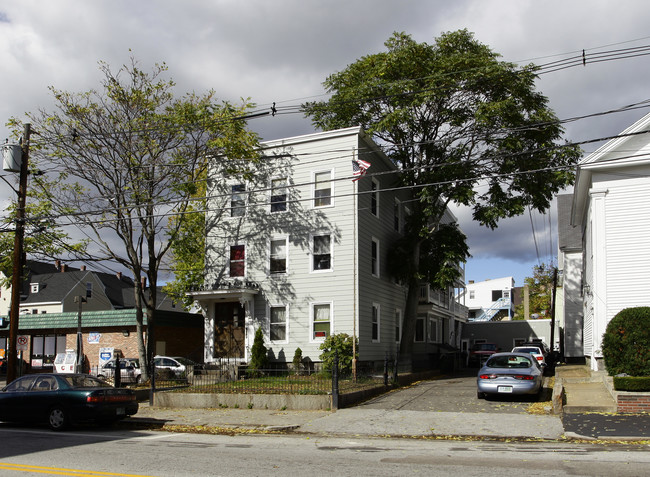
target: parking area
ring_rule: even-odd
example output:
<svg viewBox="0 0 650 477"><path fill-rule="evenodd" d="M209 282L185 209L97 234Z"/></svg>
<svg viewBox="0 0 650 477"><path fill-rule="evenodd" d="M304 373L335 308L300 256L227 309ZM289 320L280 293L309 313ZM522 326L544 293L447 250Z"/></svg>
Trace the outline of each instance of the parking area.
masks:
<svg viewBox="0 0 650 477"><path fill-rule="evenodd" d="M492 413L526 413L527 409L535 402L548 400L550 406L551 390L546 388L540 397L534 396L523 396L505 395L490 399L477 399L476 376L478 369L470 369L453 376L443 377L435 380L418 382L408 387L395 390L362 403L357 407L373 409L425 411L439 412Z"/></svg>

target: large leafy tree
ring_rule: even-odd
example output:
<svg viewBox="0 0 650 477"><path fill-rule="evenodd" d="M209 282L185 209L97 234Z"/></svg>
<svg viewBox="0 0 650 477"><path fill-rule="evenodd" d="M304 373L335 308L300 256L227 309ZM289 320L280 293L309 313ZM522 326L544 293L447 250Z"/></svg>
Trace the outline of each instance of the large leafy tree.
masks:
<svg viewBox="0 0 650 477"><path fill-rule="evenodd" d="M239 119L254 105L245 100L238 106L217 100L212 90L204 95L188 94L176 99L173 92L174 82L163 77L168 67L156 64L150 73L142 70L132 58L130 63L114 71L106 63L99 63L103 78L100 90L72 93L50 88L55 100L55 111L42 110L29 116L38 140L32 141L32 158L47 175L40 191L46 194L59 223L74 224L91 238L93 255L82 258L120 264L135 276L135 297L140 358L145 365L150 364L153 351L157 294L159 276L168 259L170 247L179 237L188 222L183 218L203 213L201 208L192 206L205 180L205 172L209 162L240 158L254 158L258 137L246 129L246 122ZM146 345L143 336L143 314L147 314ZM248 170L247 161L237 161L238 166ZM235 172L235 165L223 169Z"/></svg>
<svg viewBox="0 0 650 477"><path fill-rule="evenodd" d="M524 283L528 286L529 314L537 314L544 317L550 317L552 301L555 270L554 266L542 263L533 267L533 276L524 278ZM527 319L524 315L524 304L522 303L515 308L514 320L520 320Z"/></svg>
<svg viewBox="0 0 650 477"><path fill-rule="evenodd" d="M409 287L400 353L404 356L411 354L420 280L425 279L442 287L451 284L460 274L455 264L468 258L465 236L454 224L444 224L444 213L450 203L471 207L474 219L487 227L496 228L500 219L519 215L529 207L542 211L547 210L554 194L574 181L572 167L580 156L577 148L559 144L563 131L545 96L535 89L536 73L533 65L523 68L501 60L488 46L482 44L467 30L444 33L431 44L416 42L406 33L395 33L385 44L387 51L365 56L324 80L324 86L331 95L329 100L305 104L304 109L316 126L326 130L360 124L380 144L401 171L402 184L411 188L418 201L412 203L406 237L393 250L393 263L401 265L394 271Z"/></svg>

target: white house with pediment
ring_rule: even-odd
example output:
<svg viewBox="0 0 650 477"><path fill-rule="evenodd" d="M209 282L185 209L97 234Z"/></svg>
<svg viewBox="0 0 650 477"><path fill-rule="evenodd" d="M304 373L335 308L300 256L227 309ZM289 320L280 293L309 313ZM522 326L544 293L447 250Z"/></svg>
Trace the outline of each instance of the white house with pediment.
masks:
<svg viewBox="0 0 650 477"><path fill-rule="evenodd" d="M602 368L602 337L610 320L625 307L650 306L650 249L649 245L650 229L650 113L619 135L582 160L579 164L572 205L571 224L580 228L582 236L583 261L582 268L582 306L584 318L583 344L585 356L589 359L592 370Z"/></svg>

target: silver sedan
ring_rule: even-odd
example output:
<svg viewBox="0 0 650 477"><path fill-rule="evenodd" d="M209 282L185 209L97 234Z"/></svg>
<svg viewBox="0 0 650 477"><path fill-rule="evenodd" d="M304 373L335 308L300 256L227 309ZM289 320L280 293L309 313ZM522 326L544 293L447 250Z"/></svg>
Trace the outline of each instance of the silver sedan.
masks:
<svg viewBox="0 0 650 477"><path fill-rule="evenodd" d="M480 370L477 377L477 398L482 399L489 395L506 394L525 394L532 395L539 394L543 388L543 369L531 355L526 353L511 353L498 353L491 356Z"/></svg>

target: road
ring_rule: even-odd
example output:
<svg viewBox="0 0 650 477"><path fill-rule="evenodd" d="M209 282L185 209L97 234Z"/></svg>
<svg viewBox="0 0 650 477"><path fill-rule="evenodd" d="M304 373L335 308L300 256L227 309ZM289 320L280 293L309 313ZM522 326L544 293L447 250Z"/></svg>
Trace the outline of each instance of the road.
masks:
<svg viewBox="0 0 650 477"><path fill-rule="evenodd" d="M363 438L333 438L298 435L253 435L227 436L105 429L89 427L57 434L39 427L13 427L0 425L0 476L74 475L147 476L165 477L301 475L335 476L456 475L489 477L506 475L583 476L637 476L647 474L650 457L648 446L521 442L480 442L445 440Z"/></svg>

